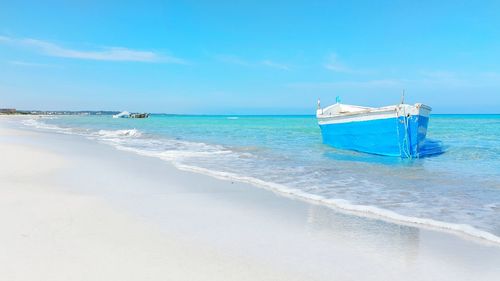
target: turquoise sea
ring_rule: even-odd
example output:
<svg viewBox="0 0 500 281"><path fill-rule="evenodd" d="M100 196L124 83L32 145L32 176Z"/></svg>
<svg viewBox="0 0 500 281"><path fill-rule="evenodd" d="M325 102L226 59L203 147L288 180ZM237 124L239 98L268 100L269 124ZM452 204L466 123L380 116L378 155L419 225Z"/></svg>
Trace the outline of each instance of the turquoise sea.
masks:
<svg viewBox="0 0 500 281"><path fill-rule="evenodd" d="M444 142L446 153L433 157L410 160L337 150L321 143L320 131L314 116L208 116L164 115L158 114L146 119L114 119L109 116L66 116L30 119L25 121L26 125L61 133L81 135L91 139L109 144L117 148L163 159L182 169L208 174L220 178L249 182L275 191L359 214L424 225L459 232L500 242L500 115L431 115L427 137Z"/></svg>

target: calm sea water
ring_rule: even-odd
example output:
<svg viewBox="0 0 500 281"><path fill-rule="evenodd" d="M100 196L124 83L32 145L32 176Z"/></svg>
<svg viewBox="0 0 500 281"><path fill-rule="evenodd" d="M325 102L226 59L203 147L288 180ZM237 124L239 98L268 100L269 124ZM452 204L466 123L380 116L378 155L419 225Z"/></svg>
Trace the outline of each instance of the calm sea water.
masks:
<svg viewBox="0 0 500 281"><path fill-rule="evenodd" d="M147 119L114 119L109 116L68 116L27 120L25 124L42 129L81 135L127 150L163 159L179 167L224 178L250 182L279 191L353 211L460 231L473 235L495 240L500 238L500 115L432 115L428 131L428 137L442 141L447 148L446 153L438 156L413 160L395 158L338 150L322 144L320 131L314 116L186 116L154 115Z"/></svg>

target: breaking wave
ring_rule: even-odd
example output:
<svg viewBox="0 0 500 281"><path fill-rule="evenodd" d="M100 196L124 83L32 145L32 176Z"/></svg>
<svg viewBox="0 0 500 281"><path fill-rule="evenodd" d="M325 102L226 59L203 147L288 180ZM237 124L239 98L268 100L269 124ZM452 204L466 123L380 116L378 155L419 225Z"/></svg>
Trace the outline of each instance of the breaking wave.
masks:
<svg viewBox="0 0 500 281"><path fill-rule="evenodd" d="M451 223L428 218L403 215L393 211L370 205L355 204L348 200L331 198L317 194L313 194L301 189L284 184L262 179L252 176L206 168L191 164L192 161L183 161L187 159L209 159L215 156L223 156L231 159L245 156L250 153L229 149L223 146L175 139L155 138L144 134L137 129L101 130L83 133L78 130L47 124L38 119L29 119L22 121L25 125L39 129L54 131L67 134L77 134L109 144L120 150L130 151L144 156L155 157L169 162L179 169L202 174L220 179L248 183L280 194L312 203L330 207L342 212L365 217L380 219L391 222L434 229L480 239L500 244L500 237L467 224Z"/></svg>
<svg viewBox="0 0 500 281"><path fill-rule="evenodd" d="M122 130L100 130L96 133L99 135L105 137L139 137L143 134L141 132L136 129L130 129L128 130L124 129Z"/></svg>

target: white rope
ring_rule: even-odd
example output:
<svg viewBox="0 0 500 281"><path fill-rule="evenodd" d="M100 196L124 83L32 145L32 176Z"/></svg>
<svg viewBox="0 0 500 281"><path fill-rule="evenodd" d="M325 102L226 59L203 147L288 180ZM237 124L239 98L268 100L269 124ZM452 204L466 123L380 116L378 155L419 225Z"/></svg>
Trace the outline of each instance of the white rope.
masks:
<svg viewBox="0 0 500 281"><path fill-rule="evenodd" d="M405 130L405 134L404 143L406 143L406 148L404 151L406 155L409 159L412 159L412 157L410 149L411 144L410 144L408 136L409 132L408 131L409 124L408 126L408 118L405 113L404 118Z"/></svg>
<svg viewBox="0 0 500 281"><path fill-rule="evenodd" d="M408 123L408 118L406 115L405 109L403 107L403 122L405 126L405 129L403 142L404 143L400 144L400 155L403 151L407 158L412 159L412 157L410 149L410 145L408 137L409 132L408 131L409 124ZM399 142L400 136L399 123L397 127L398 135L398 140ZM398 117L400 116L400 112L398 109Z"/></svg>

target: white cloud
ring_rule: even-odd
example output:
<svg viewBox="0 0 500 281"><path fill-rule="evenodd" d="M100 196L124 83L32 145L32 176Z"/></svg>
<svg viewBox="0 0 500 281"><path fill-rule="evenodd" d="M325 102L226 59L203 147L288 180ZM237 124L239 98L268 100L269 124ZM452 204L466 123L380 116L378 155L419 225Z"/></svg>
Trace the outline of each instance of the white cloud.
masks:
<svg viewBox="0 0 500 281"><path fill-rule="evenodd" d="M106 61L121 61L144 62L172 63L181 64L187 63L182 59L150 51L135 50L122 47L102 47L97 50L80 50L67 48L51 42L29 38L20 39L3 36L0 36L0 43L8 43L32 48L41 53L48 56L67 58Z"/></svg>
<svg viewBox="0 0 500 281"><path fill-rule="evenodd" d="M336 53L330 53L327 57L325 62L323 66L328 70L338 73L350 74L363 75L376 74L378 71L371 69L356 69L346 65L341 61Z"/></svg>
<svg viewBox="0 0 500 281"><path fill-rule="evenodd" d="M350 89L405 89L409 90L414 89L423 89L433 91L437 89L443 90L446 89L456 89L460 90L467 89L474 89L500 87L500 72L459 73L451 71L440 71L421 71L416 73L412 79L404 78L386 78L366 80L347 80L316 82L302 82L287 84L287 87L300 89L323 90Z"/></svg>
<svg viewBox="0 0 500 281"><path fill-rule="evenodd" d="M285 64L280 63L269 60L264 60L259 63L261 64L268 67L284 70L290 70L290 66Z"/></svg>
<svg viewBox="0 0 500 281"><path fill-rule="evenodd" d="M33 67L60 67L60 66L52 64L37 63L16 60L14 61L9 61L8 63L12 65L20 66Z"/></svg>
<svg viewBox="0 0 500 281"><path fill-rule="evenodd" d="M338 57L336 53L331 53L328 57L326 62L324 65L325 68L332 71L342 73L353 73L354 71L340 62L339 63Z"/></svg>
<svg viewBox="0 0 500 281"><path fill-rule="evenodd" d="M353 81L348 81L326 82L308 82L296 83L288 84L287 86L292 88L307 89L340 89L357 88L355 89L364 88L396 88L394 89L402 88L407 82L406 80L394 79L373 79L375 80Z"/></svg>
<svg viewBox="0 0 500 281"><path fill-rule="evenodd" d="M259 61L252 61L246 60L240 57L232 55L223 54L221 55L216 55L215 58L220 61L226 63L244 66L247 67L257 67L261 66L282 70L290 70L291 68L289 65L277 62L267 59Z"/></svg>
<svg viewBox="0 0 500 281"><path fill-rule="evenodd" d="M215 58L220 61L226 63L239 65L244 66L252 66L253 64L237 56L225 54L220 54L222 55L216 55Z"/></svg>
<svg viewBox="0 0 500 281"><path fill-rule="evenodd" d="M457 74L453 72L448 71L444 71L438 70L440 71L421 71L420 74L425 77L429 78L438 79L455 79L457 76Z"/></svg>
<svg viewBox="0 0 500 281"><path fill-rule="evenodd" d="M10 39L8 38L10 37L2 36L0 34L0 42L9 42Z"/></svg>

